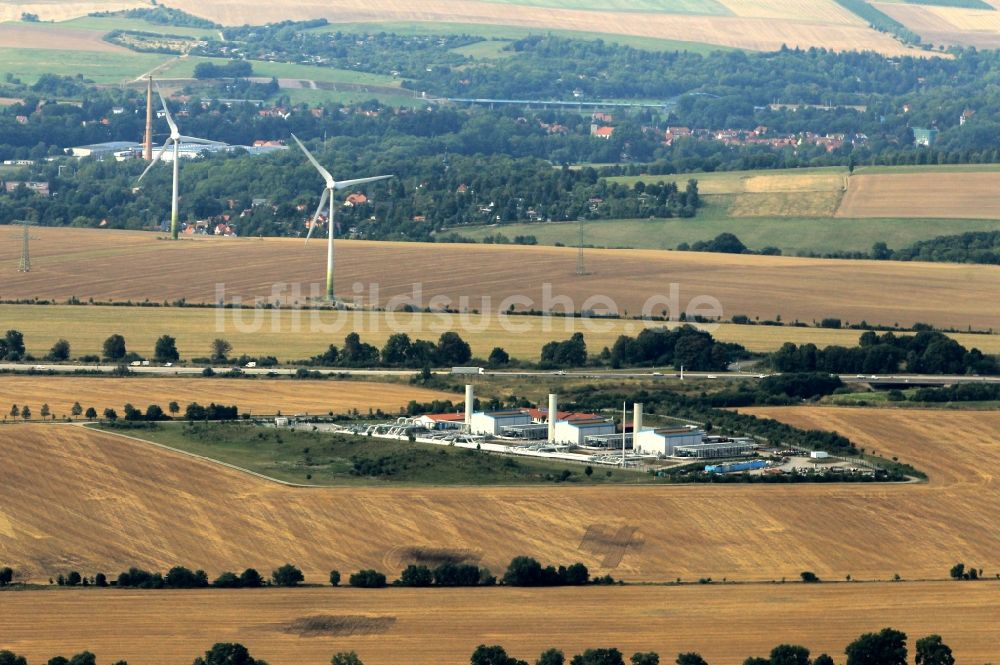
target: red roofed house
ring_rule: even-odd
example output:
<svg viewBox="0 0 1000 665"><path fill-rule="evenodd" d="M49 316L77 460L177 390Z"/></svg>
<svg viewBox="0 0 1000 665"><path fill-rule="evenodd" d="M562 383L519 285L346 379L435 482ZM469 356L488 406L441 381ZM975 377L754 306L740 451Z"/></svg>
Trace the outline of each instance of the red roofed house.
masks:
<svg viewBox="0 0 1000 665"><path fill-rule="evenodd" d="M573 421L578 420L588 421L602 418L599 414L572 412L568 411L557 411L557 420ZM530 415L534 423L541 423L548 422L548 408L528 408L523 410Z"/></svg>
<svg viewBox="0 0 1000 665"><path fill-rule="evenodd" d="M615 128L613 127L603 127L595 125L591 125L591 135L595 137L605 139L605 140L610 139L614 132Z"/></svg>
<svg viewBox="0 0 1000 665"><path fill-rule="evenodd" d="M425 414L415 419L417 423L429 429L435 430L448 429L461 429L464 425L464 414L460 413L445 413L443 414Z"/></svg>
<svg viewBox="0 0 1000 665"><path fill-rule="evenodd" d="M364 194L360 193L353 193L348 195L345 201L344 205L348 207L353 207L358 205L362 205L368 202L368 198Z"/></svg>
<svg viewBox="0 0 1000 665"><path fill-rule="evenodd" d="M665 132L664 144L668 145L672 145L673 141L679 138L691 136L692 132L690 128L686 127L668 127Z"/></svg>

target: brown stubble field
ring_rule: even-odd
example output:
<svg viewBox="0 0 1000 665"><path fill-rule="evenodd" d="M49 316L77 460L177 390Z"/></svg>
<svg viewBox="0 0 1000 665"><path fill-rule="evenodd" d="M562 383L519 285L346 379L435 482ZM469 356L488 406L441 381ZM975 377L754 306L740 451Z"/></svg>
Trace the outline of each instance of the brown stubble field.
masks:
<svg viewBox="0 0 1000 665"><path fill-rule="evenodd" d="M185 378L154 378L140 377L126 378L62 376L30 376L4 375L0 378L0 393L7 402L30 406L35 418L39 417L40 406L45 402L57 418L70 415L73 404L78 401L84 409L93 406L100 415L106 407L114 408L120 413L126 402L144 411L149 404L157 404L166 411L170 401L177 401L182 409L190 402L236 404L242 413L263 414L283 413L287 414L306 413L310 414L343 413L355 408L362 412L380 409L388 413L396 413L410 401L427 402L437 399L456 399L455 395L401 384L334 380ZM9 414L11 404L3 403L2 413Z"/></svg>
<svg viewBox="0 0 1000 665"><path fill-rule="evenodd" d="M3 0L0 4L0 22L9 21L20 21L22 13L32 13L47 21L58 21L76 18L98 11L112 11L141 6L145 4L137 0L100 0L90 1L58 0ZM51 45L47 45L43 48L57 48Z"/></svg>
<svg viewBox="0 0 1000 665"><path fill-rule="evenodd" d="M156 665L186 661L218 641L240 641L271 663L321 664L335 651L352 648L373 665L399 662L400 654L416 665L464 661L477 643L501 643L526 660L552 645L574 653L591 646L618 646L625 652L654 649L665 655L697 649L712 663L735 663L785 641L836 655L858 634L890 625L916 637L940 632L963 663L996 660L996 583L962 584L945 581L949 566L960 559L995 573L1000 542L992 526L1000 515L992 470L1000 460L992 435L1000 425L1000 412L942 412L816 408L753 409L801 426L832 428L887 456L898 455L930 473L929 484L877 485L550 488L290 489L208 463L73 426L9 426L0 428L0 448L8 461L0 491L0 559L38 579L71 569L117 571L132 563L162 570L179 562L217 572L250 564L266 572L284 560L303 566L309 581L322 582L330 568L350 571L369 565L396 573L411 552L445 548L499 571L510 556L526 552L547 561L582 560L594 569L632 580L720 579L763 581L759 584L536 590L270 590L235 592L43 591L4 594L0 608L1 644L40 662L56 654L92 649L103 662L120 658ZM342 625L338 632L303 635L290 626L311 616ZM897 571L904 579L933 578L928 582L830 584L850 573L855 580L890 579ZM801 570L814 570L829 583L810 587L792 582ZM374 633L348 635L352 626L375 624ZM622 557L617 567L601 567L611 553ZM620 528L629 529L629 543L617 542ZM766 583L786 576L788 585Z"/></svg>
<svg viewBox="0 0 1000 665"><path fill-rule="evenodd" d="M370 566L397 573L415 551L455 551L498 571L515 555L527 553L546 561L581 560L594 571L638 582L709 577L743 581L792 579L809 569L826 579L890 579L897 572L905 578L942 579L958 559L996 573L1000 536L991 526L1000 516L993 470L1000 461L1000 451L992 442L1000 421L1000 412L971 412L802 408L755 410L800 425L838 430L868 449L912 463L930 474L929 483L893 485L697 486L645 487L399 487L299 489L284 487L210 463L72 425L10 425L0 428L0 447L6 460L5 481L0 487L0 559L36 580L69 570L116 572L132 564L162 570L179 563L217 572L248 565L268 570L285 560L297 563L310 581L323 581L329 569L352 570Z"/></svg>
<svg viewBox="0 0 1000 665"><path fill-rule="evenodd" d="M0 23L0 46L5 48L34 49L42 48L46 49L72 51L128 53L127 49L103 40L101 32L87 31L19 23Z"/></svg>
<svg viewBox="0 0 1000 665"><path fill-rule="evenodd" d="M208 17L225 24L243 24L250 13L263 21L325 17L334 22L392 22L422 23L445 22L513 26L542 30L555 29L680 40L756 50L777 50L784 44L803 47L820 46L836 50L872 50L888 54L920 54L920 50L908 49L890 37L872 30L829 0L796 1L724 2L733 15L717 16L607 11L597 2L585 9L537 7L531 3L489 2L475 0L412 2L401 0L339 0L335 10L320 0L299 1L293 6L242 0L216 0L210 3L176 0L177 7Z"/></svg>
<svg viewBox="0 0 1000 665"><path fill-rule="evenodd" d="M172 665L189 662L216 642L232 641L246 644L253 655L275 665L325 665L336 651L355 650L366 665L434 665L466 663L476 644L501 644L514 656L532 662L546 648L557 647L571 656L591 647L618 647L627 658L636 651L658 651L662 662L672 663L678 652L697 651L713 665L736 665L749 655L764 656L778 643L803 644L815 655L825 651L843 663L843 647L860 634L890 626L908 633L911 650L917 638L933 633L941 634L961 664L997 661L996 624L1000 601L994 584L913 583L651 587L601 587L582 589L407 589L367 590L331 589L208 591L136 591L88 590L5 593L0 608L0 648L11 648L34 664L89 648L102 663L121 659L146 665ZM310 616L341 626L339 630L303 635L289 627Z"/></svg>
<svg viewBox="0 0 1000 665"><path fill-rule="evenodd" d="M991 306L1000 287L1000 266L857 261L636 250L587 250L588 276L575 275L577 252L573 248L339 241L337 259L338 295L351 300L358 284L368 299L375 283L383 306L394 296L412 296L415 284L421 284L424 306L435 296L447 296L457 308L485 309L485 296L495 313L509 295L523 295L540 309L547 282L552 296L567 296L575 310L603 305L587 299L597 294L612 298L624 312L639 314L651 296L669 296L671 283L678 285L681 311L699 296L710 296L722 303L724 319L736 314L810 322L830 316L853 322L913 324L916 320L944 326L1000 329L1000 310ZM17 273L19 245L7 242L0 250L0 299L53 298L63 303L69 297L160 302L185 298L190 302L216 302L218 284L224 285L226 299L270 298L275 284L284 289L278 295L287 299L295 284L301 285L300 304L324 278L323 244L290 239L204 239L169 242L149 233L70 229L36 229L32 249L33 272ZM656 303L648 308L658 315L667 307Z"/></svg>
<svg viewBox="0 0 1000 665"><path fill-rule="evenodd" d="M939 173L924 173L853 175L849 180L850 184L837 212L839 218L889 218L992 219L1000 218L1000 202L994 194L1000 186L1000 172L971 173Z"/></svg>
<svg viewBox="0 0 1000 665"><path fill-rule="evenodd" d="M970 46L982 49L992 49L1000 47L1000 13L983 10L954 7L919 5L902 3L874 2L876 7L919 34L925 42L935 44ZM999 3L993 1L993 6L1000 9Z"/></svg>
<svg viewBox="0 0 1000 665"><path fill-rule="evenodd" d="M400 0L340 0L335 7L317 0L296 3L292 6L248 0L214 0L208 3L179 0L174 4L179 8L228 25L243 25L251 15L261 22L324 17L336 22L360 22L427 23L440 22L521 27L540 31L558 29L594 34L612 34L704 43L751 50L776 50L783 45L805 48L816 46L837 50L872 50L891 55L907 54L921 56L922 51L906 47L888 36L875 31L830 0L722 0L723 12L708 12L715 15L673 14L668 12L616 11L597 2L564 7L537 6L530 0L523 2L464 0L456 2L408 2ZM0 2L0 21L18 21L23 11L37 14L44 20L64 20L83 16L94 11L115 10L139 5L135 2L110 0L106 2Z"/></svg>

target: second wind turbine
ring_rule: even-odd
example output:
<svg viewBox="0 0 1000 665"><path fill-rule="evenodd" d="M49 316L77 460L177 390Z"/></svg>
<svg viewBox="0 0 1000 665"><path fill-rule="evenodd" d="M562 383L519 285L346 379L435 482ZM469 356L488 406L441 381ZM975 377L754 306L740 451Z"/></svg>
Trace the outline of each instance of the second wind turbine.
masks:
<svg viewBox="0 0 1000 665"><path fill-rule="evenodd" d="M292 133L293 138L313 165L325 180L325 187L318 206L310 224L306 239L307 243L317 224L318 218L328 200L329 201L328 230L326 291L326 300L334 302L334 226L335 192L344 189L358 185L392 178L394 175L386 175L356 179L337 181L331 175L314 157L297 137Z"/></svg>
<svg viewBox="0 0 1000 665"><path fill-rule="evenodd" d="M163 108L164 115L170 129L170 134L160 150L139 177L138 181L141 182L146 175L164 156L169 147L172 146L173 168L172 184L170 232L173 240L178 240L178 221L179 195L178 191L180 148L180 143L215 146L225 146L221 142L181 135L177 126L170 113L162 94L157 85L156 89Z"/></svg>

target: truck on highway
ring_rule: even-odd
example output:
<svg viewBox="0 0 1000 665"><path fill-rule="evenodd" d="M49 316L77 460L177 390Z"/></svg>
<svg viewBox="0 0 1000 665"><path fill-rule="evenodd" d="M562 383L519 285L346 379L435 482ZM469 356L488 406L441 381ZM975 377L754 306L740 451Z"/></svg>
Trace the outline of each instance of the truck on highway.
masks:
<svg viewBox="0 0 1000 665"><path fill-rule="evenodd" d="M485 374L485 369L481 367L451 367L451 374Z"/></svg>

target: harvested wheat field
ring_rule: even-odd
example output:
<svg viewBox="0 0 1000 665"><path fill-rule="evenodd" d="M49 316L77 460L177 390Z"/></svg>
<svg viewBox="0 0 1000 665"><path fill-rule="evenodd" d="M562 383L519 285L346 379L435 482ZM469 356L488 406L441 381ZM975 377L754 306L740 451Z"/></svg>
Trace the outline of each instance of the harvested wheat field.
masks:
<svg viewBox="0 0 1000 665"><path fill-rule="evenodd" d="M1000 219L1000 202L994 193L1000 185L1000 172L970 173L927 173L855 175L850 178L848 189L837 212L838 217L853 218L882 217L964 219Z"/></svg>
<svg viewBox="0 0 1000 665"><path fill-rule="evenodd" d="M576 276L577 251L571 248L343 241L337 247L337 294L350 302L359 288L363 302L377 301L392 308L449 304L458 310L506 311L509 306L556 310L617 308L632 315L672 311L671 284L677 285L677 307L681 312L707 314L705 297L719 301L724 320L735 314L811 322L831 315L852 322L911 324L920 320L943 327L1000 329L1000 309L985 306L1000 290L1000 266L832 260L640 250L587 250L587 276ZM36 229L38 239L32 242L32 273L17 273L19 246L12 242L0 247L0 299L28 298L141 300L207 302L261 299L303 303L312 292L318 295L325 272L323 243L307 245L296 239L209 238L171 242L150 233L77 229ZM430 301L433 296L447 297L449 301Z"/></svg>
<svg viewBox="0 0 1000 665"><path fill-rule="evenodd" d="M889 579L897 572L905 578L943 579L956 560L972 562L992 573L1000 567L1000 533L991 527L1000 517L1000 503L992 471L1000 461L1000 448L992 443L1000 422L1000 412L965 412L805 408L762 411L801 424L834 429L853 437L858 444L912 463L930 473L930 483L890 485L701 486L613 487L289 488L211 463L121 437L69 425L11 425L0 427L0 450L7 461L0 490L0 559L31 579L42 580L67 570L118 571L133 565L162 570L179 563L216 573L249 565L266 571L287 560L303 568L308 581L322 582L332 567L345 572L371 566L394 574L414 559L433 562L438 557L466 559L500 571L514 555L527 554L552 563L579 559L595 572L633 580L663 581L685 579L775 580L812 570L825 579Z"/></svg>
<svg viewBox="0 0 1000 665"><path fill-rule="evenodd" d="M544 30L555 29L679 40L758 50L777 50L784 44L806 48L814 46L840 50L872 50L888 54L911 54L919 56L921 51L907 48L887 35L876 32L830 0L759 1L733 0L722 3L732 14L705 16L662 12L608 11L602 3L581 4L582 9L540 7L529 1L516 3L473 0L410 2L399 0L339 0L335 5L317 0L298 2L292 7L280 4L239 0L214 0L210 2L175 0L176 7L227 24L242 24L252 14L259 22L324 17L334 22L445 22L513 26Z"/></svg>
<svg viewBox="0 0 1000 665"><path fill-rule="evenodd" d="M177 401L182 409L190 402L236 404L242 413L266 414L295 413L325 414L330 411L342 413L355 408L365 412L370 408L396 413L410 401L427 402L437 399L454 399L454 395L403 385L363 381L270 379L130 378L59 376L50 377L3 375L0 379L0 394L8 401L31 407L37 419L42 403L47 403L56 419L69 415L74 402L79 401L84 410L92 405L100 414L108 407L121 411L124 404L129 403L144 411L148 404L156 404L165 410L170 401ZM10 407L4 403L4 414Z"/></svg>
<svg viewBox="0 0 1000 665"><path fill-rule="evenodd" d="M955 7L919 5L900 3L876 2L875 6L921 36L923 41L937 45L959 45L990 49L1000 47L1000 13L993 11Z"/></svg>
<svg viewBox="0 0 1000 665"><path fill-rule="evenodd" d="M908 634L911 654L915 640L932 633L941 634L959 663L982 663L997 659L996 618L1000 612L1000 598L993 584L913 583L854 584L645 587L524 590L508 588L481 590L389 589L382 591L335 589L145 592L67 590L6 593L0 608L0 621L5 627L0 648L9 648L36 663L89 648L102 663L123 659L148 665L173 665L190 662L216 642L239 642L272 665L325 665L336 651L354 650L367 665L457 665L467 662L476 644L502 644L512 656L532 662L544 650L556 646L570 656L592 647L618 647L627 658L636 651L658 651L662 662L672 663L677 652L697 651L713 665L735 665L750 655L764 656L778 643L804 644L815 656L824 651L843 663L843 647L862 633L891 626Z"/></svg>
<svg viewBox="0 0 1000 665"><path fill-rule="evenodd" d="M592 353L612 344L622 334L634 336L646 325L663 325L659 323L623 320L553 317L367 312L320 310L217 310L209 308L0 305L0 322L4 330L12 328L23 332L28 352L43 359L60 336L70 340L73 357L101 354L103 341L112 334L124 335L129 350L151 357L156 339L165 333L175 337L182 359L209 356L211 340L222 336L234 346L231 356L274 356L281 362L306 360L324 351L331 342L341 348L345 335L356 330L365 342L381 348L390 335L404 331L413 339L437 340L444 331L457 331L470 345L475 357L486 358L495 346L502 346L514 359L537 360L542 346L549 341L566 339L575 332L582 332ZM718 324L697 325L720 340L740 343L755 353L775 351L784 343L855 346L861 333L857 330L808 327ZM950 334L967 348L978 348L985 353L1000 354L1000 334Z"/></svg>
<svg viewBox="0 0 1000 665"><path fill-rule="evenodd" d="M81 17L97 11L113 11L142 6L146 4L137 0L98 0L87 2L56 0L1 0L0 5L0 22L11 21L20 21L22 13L32 13L38 15L41 20L50 21L61 21ZM50 45L45 48L57 48L59 47Z"/></svg>

